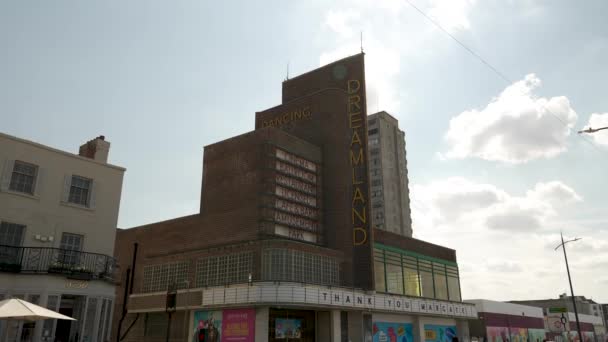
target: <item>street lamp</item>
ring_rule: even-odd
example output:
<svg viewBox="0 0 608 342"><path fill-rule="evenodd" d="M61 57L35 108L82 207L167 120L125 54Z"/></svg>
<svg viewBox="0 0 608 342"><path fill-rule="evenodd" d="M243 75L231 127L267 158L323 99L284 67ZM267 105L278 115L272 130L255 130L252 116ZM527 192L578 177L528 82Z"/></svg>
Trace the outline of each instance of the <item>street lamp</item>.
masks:
<svg viewBox="0 0 608 342"><path fill-rule="evenodd" d="M586 128L588 129L578 131L579 134L584 133L594 133L601 130L608 129L608 125L607 127L603 127L595 129L593 129L592 127Z"/></svg>
<svg viewBox="0 0 608 342"><path fill-rule="evenodd" d="M555 248L556 250L562 247L564 254L568 277L571 293L572 300L575 316L577 326L577 330L579 338L579 341L584 342L583 337L581 331L579 319L576 304L570 273L565 245L567 243L577 241L581 238L577 238L570 240L564 242L563 233L560 233L562 243Z"/></svg>

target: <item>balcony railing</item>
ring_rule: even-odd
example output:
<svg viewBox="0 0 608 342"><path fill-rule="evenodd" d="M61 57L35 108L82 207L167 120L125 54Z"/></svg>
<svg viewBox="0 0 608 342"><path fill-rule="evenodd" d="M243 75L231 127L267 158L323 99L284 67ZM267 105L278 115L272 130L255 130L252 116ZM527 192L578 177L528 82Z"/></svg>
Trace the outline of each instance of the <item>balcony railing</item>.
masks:
<svg viewBox="0 0 608 342"><path fill-rule="evenodd" d="M115 260L113 257L101 254L76 251L56 248L38 247L18 247L14 246L0 245L0 272L31 273L55 273L65 275L70 278L86 280L97 279L109 281L114 281Z"/></svg>

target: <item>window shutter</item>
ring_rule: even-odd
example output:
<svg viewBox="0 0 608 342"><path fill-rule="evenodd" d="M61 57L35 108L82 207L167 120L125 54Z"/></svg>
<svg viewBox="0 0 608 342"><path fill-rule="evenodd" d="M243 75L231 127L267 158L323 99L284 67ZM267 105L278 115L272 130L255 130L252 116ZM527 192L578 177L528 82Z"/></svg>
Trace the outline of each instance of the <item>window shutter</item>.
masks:
<svg viewBox="0 0 608 342"><path fill-rule="evenodd" d="M40 197L38 196L40 196L41 188L41 187L43 183L44 173L44 169L43 169L40 167L38 167L36 173L36 177L34 187L34 196Z"/></svg>
<svg viewBox="0 0 608 342"><path fill-rule="evenodd" d="M69 174L64 176L64 182L62 196L61 201L64 202L68 202L71 184L72 176L73 175Z"/></svg>
<svg viewBox="0 0 608 342"><path fill-rule="evenodd" d="M13 170L14 166L14 160L6 160L4 164L4 167L0 184L0 191L7 191L9 188L11 180Z"/></svg>
<svg viewBox="0 0 608 342"><path fill-rule="evenodd" d="M89 194L89 208L94 209L96 204L96 190L98 189L99 185L99 184L97 181L93 180L91 182L91 186Z"/></svg>

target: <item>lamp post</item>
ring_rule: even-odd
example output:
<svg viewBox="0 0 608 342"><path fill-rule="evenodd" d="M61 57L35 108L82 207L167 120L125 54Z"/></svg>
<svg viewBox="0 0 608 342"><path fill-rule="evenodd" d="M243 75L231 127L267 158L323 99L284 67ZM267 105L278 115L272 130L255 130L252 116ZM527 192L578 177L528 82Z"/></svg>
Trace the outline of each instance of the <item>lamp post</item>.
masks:
<svg viewBox="0 0 608 342"><path fill-rule="evenodd" d="M560 233L562 243L555 248L556 250L562 247L564 255L567 271L570 288L571 292L571 296L574 310L577 327L578 337L579 335L579 341L584 341L581 331L579 319L576 305L576 301L573 289L569 268L566 250L565 245L567 243L577 241L581 238L577 238L566 241L564 241L563 234L564 233Z"/></svg>

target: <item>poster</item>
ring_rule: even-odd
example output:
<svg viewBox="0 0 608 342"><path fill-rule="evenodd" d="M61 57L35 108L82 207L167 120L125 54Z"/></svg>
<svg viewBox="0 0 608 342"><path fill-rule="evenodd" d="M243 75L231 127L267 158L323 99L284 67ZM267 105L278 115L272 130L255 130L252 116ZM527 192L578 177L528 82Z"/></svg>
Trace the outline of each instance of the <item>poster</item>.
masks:
<svg viewBox="0 0 608 342"><path fill-rule="evenodd" d="M194 314L195 332L193 341L198 342L198 341L213 342L222 342L221 336L222 328L222 311L218 310L219 311L196 311Z"/></svg>
<svg viewBox="0 0 608 342"><path fill-rule="evenodd" d="M511 337L510 342L527 342L528 338L527 331L527 329L523 328L516 328L512 327L508 330L510 330L510 335Z"/></svg>
<svg viewBox="0 0 608 342"><path fill-rule="evenodd" d="M301 338L302 320L300 319L286 319L277 318L275 321L275 339L294 338Z"/></svg>
<svg viewBox="0 0 608 342"><path fill-rule="evenodd" d="M255 321L255 309L235 309L233 310L224 310L222 317L221 342L254 342L255 334L254 335Z"/></svg>
<svg viewBox="0 0 608 342"><path fill-rule="evenodd" d="M378 322L374 322L372 329L373 338L373 342L413 342L413 327L411 323L398 323Z"/></svg>
<svg viewBox="0 0 608 342"><path fill-rule="evenodd" d="M429 325L424 325L425 335L425 341L434 342L452 342L452 339L457 336L456 326Z"/></svg>
<svg viewBox="0 0 608 342"><path fill-rule="evenodd" d="M202 341L207 342L254 342L255 338L255 309L232 309L228 310L204 311L196 311L194 314L194 334L193 341L196 342Z"/></svg>
<svg viewBox="0 0 608 342"><path fill-rule="evenodd" d="M546 338L544 329L528 329L528 338L530 342L541 342L545 340Z"/></svg>
<svg viewBox="0 0 608 342"><path fill-rule="evenodd" d="M506 327L492 327L488 326L486 330L487 334L487 341L490 342L505 342L510 338L509 335L509 329Z"/></svg>

